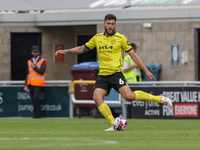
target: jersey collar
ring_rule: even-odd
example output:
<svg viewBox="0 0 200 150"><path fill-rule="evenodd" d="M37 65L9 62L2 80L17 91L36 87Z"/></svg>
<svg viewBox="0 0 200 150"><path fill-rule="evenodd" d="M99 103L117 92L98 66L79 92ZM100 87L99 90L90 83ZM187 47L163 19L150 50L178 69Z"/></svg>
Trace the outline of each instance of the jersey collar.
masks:
<svg viewBox="0 0 200 150"><path fill-rule="evenodd" d="M113 36L116 32L116 31L111 35L109 36ZM105 37L106 35L104 30L104 32ZM108 37L108 36L107 35L107 37Z"/></svg>

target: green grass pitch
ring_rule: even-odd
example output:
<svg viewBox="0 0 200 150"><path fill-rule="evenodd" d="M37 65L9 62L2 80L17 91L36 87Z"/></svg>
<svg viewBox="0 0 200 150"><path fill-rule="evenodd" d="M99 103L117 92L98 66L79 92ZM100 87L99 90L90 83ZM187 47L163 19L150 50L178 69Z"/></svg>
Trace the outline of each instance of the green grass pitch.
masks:
<svg viewBox="0 0 200 150"><path fill-rule="evenodd" d="M128 119L128 128L124 131L120 131L106 132L102 131L110 126L109 122L105 119L99 119L0 119L0 150L25 150L29 149L36 150L84 150L199 150L200 148L200 120L171 120L149 119Z"/></svg>

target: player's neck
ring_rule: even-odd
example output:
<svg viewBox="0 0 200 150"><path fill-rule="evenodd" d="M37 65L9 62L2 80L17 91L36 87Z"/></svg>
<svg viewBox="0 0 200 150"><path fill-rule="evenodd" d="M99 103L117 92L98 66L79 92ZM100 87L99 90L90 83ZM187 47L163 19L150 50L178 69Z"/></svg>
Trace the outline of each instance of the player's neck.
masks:
<svg viewBox="0 0 200 150"><path fill-rule="evenodd" d="M104 35L109 36L111 36L115 34L117 32L115 31L114 31L110 34L105 31L104 34Z"/></svg>

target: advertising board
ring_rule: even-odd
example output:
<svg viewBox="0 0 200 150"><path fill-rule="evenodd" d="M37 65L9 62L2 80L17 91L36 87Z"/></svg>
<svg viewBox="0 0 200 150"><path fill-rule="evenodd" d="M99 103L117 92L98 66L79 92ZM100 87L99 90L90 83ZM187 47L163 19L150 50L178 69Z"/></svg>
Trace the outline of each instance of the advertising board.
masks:
<svg viewBox="0 0 200 150"><path fill-rule="evenodd" d="M131 108L131 118L147 118L168 119L173 119L177 118L178 119L198 119L200 118L199 114L200 94L200 87L159 87L150 87L152 86L146 87L142 87L138 86L140 87L131 87L132 91L139 90L141 90L154 95L162 95L167 97L171 99L173 104L172 108L168 106L152 101L146 102L148 101L132 101Z"/></svg>

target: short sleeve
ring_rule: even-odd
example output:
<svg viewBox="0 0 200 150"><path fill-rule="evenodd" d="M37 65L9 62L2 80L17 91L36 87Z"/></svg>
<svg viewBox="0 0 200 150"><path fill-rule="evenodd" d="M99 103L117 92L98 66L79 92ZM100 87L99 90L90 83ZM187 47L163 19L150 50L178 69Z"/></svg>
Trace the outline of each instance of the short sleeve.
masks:
<svg viewBox="0 0 200 150"><path fill-rule="evenodd" d="M97 36L93 36L85 45L86 47L92 50L92 49L96 47L95 37Z"/></svg>
<svg viewBox="0 0 200 150"><path fill-rule="evenodd" d="M124 36L122 36L122 42L121 42L123 50L127 52L131 50L132 48L131 44L130 46L129 43L126 37Z"/></svg>

